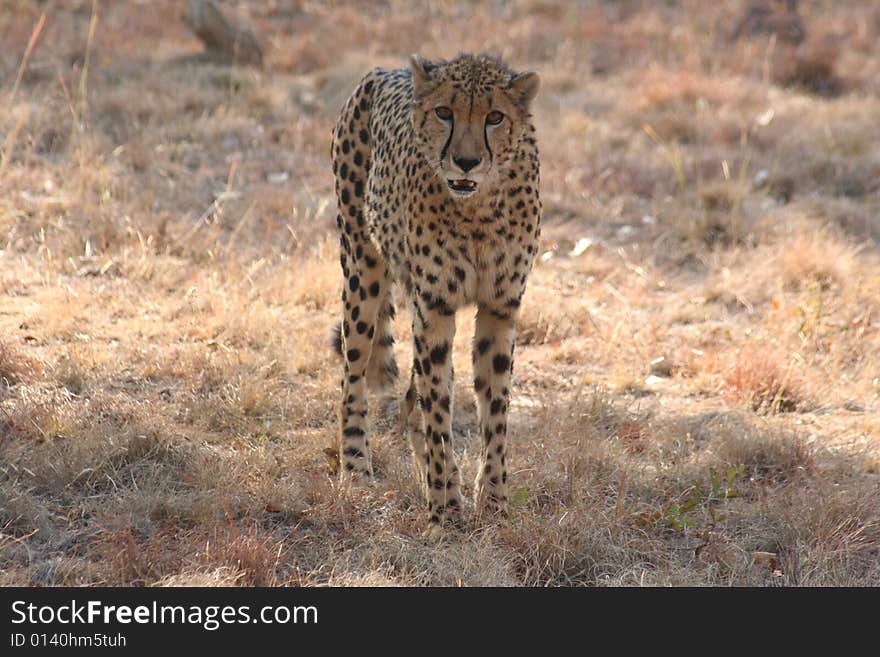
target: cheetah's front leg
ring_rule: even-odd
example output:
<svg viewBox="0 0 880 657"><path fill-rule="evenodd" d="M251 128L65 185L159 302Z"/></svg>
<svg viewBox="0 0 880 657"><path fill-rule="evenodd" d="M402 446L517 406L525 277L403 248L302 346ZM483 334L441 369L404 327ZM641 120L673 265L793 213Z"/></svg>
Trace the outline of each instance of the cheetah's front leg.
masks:
<svg viewBox="0 0 880 657"><path fill-rule="evenodd" d="M461 476L453 454L452 431L453 385L452 348L455 331L455 315L448 309L427 309L420 299L415 305L413 326L414 340L414 362L415 378L424 421L424 434L427 448L425 478L431 524L438 525L457 520L461 513Z"/></svg>
<svg viewBox="0 0 880 657"><path fill-rule="evenodd" d="M482 448L481 452L480 467L475 488L475 500L478 513L482 511L506 514L507 508L506 434L515 333L515 316L510 316L509 309L494 311L481 305L477 311L473 351L474 388L476 392Z"/></svg>

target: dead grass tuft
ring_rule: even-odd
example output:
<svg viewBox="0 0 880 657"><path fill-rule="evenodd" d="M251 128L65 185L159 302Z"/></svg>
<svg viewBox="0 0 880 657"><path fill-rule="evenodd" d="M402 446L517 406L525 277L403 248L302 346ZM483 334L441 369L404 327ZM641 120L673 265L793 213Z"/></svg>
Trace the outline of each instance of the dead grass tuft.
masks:
<svg viewBox="0 0 880 657"><path fill-rule="evenodd" d="M7 387L30 382L40 375L41 371L40 364L24 355L19 348L11 344L6 340L0 340L0 385Z"/></svg>
<svg viewBox="0 0 880 657"><path fill-rule="evenodd" d="M824 97L833 97L845 92L846 84L836 73L837 63L840 53L840 46L835 38L828 36L824 38L813 38L798 48L783 49L775 63L774 79L782 85L798 88L810 93Z"/></svg>
<svg viewBox="0 0 880 657"><path fill-rule="evenodd" d="M784 243L782 255L782 271L784 286L792 290L809 289L814 285L823 290L827 290L833 287L839 290L847 286L858 277L858 266L857 251L850 245L842 241L827 229L794 235Z"/></svg>
<svg viewBox="0 0 880 657"><path fill-rule="evenodd" d="M742 403L746 403L757 413L776 413L791 412L805 409L809 404L809 400L804 390L797 368L797 361L793 358L788 358L777 348L761 346L746 346L736 355L732 370L725 378L730 389Z"/></svg>
<svg viewBox="0 0 880 657"><path fill-rule="evenodd" d="M416 586L525 585L880 585L878 512L880 312L878 102L880 13L865 3L561 3L549 1L367 5L363 3L258 3L245 0L238 8L266 45L263 70L199 61L174 3L104 3L90 41L91 3L48 3L45 31L24 56L42 10L21 2L0 9L6 47L1 53L0 148L0 585ZM450 32L462 51L493 51L544 79L534 112L542 153L543 238L520 317L510 421L510 520L468 522L437 545L423 542L424 505L393 401L371 399L376 485L346 492L330 471L336 441L339 363L326 344L338 316L340 284L333 184L327 153L335 114L366 70L404 65L409 52L448 58ZM463 314L453 352L457 376L454 447L470 492L480 451L470 380L473 315ZM410 358L410 319L400 299L395 327L401 371Z"/></svg>
<svg viewBox="0 0 880 657"><path fill-rule="evenodd" d="M550 515L539 515L524 511L510 526L499 529L498 539L501 545L510 552L509 560L521 583L526 586L635 585L640 583L646 571L653 570L661 556L652 549L651 542L638 531L611 517L612 509L582 504Z"/></svg>
<svg viewBox="0 0 880 657"><path fill-rule="evenodd" d="M790 432L769 430L764 427L739 423L733 430L721 431L714 442L714 454L719 460L718 469L727 473L730 468L744 470L743 475L767 485L803 480L814 472L815 462L814 452L804 443L803 439Z"/></svg>

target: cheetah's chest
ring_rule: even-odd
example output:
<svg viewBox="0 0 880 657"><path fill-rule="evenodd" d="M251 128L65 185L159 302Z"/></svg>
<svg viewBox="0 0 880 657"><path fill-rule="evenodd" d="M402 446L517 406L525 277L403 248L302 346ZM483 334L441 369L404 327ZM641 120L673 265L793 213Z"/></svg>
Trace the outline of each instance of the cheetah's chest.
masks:
<svg viewBox="0 0 880 657"><path fill-rule="evenodd" d="M518 301L525 283L525 276L531 264L530 256L509 216L490 205L457 206L444 191L411 199L404 204L407 210L398 219L402 231L391 259L393 276L405 285L409 291L453 310L471 304L503 306L513 299ZM383 234L380 217L377 233Z"/></svg>

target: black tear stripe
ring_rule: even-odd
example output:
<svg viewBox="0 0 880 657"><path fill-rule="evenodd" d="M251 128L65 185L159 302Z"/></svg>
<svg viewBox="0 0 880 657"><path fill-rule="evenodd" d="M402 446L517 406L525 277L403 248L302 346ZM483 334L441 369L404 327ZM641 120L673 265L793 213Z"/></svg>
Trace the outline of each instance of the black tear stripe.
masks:
<svg viewBox="0 0 880 657"><path fill-rule="evenodd" d="M484 120L484 141L486 149L488 153L489 159L489 164L491 165L493 161L493 154L490 146L488 141L487 126ZM490 112L494 102L494 96L490 96Z"/></svg>
<svg viewBox="0 0 880 657"><path fill-rule="evenodd" d="M446 157L447 151L451 141L454 131L454 115L449 123L450 127L449 134L440 154L440 160L441 164Z"/></svg>
<svg viewBox="0 0 880 657"><path fill-rule="evenodd" d="M493 161L493 154L490 146L488 141L487 128L484 123L484 141L486 149L488 153L489 159L489 164L491 165Z"/></svg>

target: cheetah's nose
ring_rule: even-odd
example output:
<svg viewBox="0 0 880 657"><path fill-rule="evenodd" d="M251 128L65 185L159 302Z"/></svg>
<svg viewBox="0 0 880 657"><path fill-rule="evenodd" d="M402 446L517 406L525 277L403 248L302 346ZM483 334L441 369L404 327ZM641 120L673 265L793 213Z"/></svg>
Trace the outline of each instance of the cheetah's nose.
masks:
<svg viewBox="0 0 880 657"><path fill-rule="evenodd" d="M478 158L465 158L454 156L453 159L454 164L460 168L465 174L475 167L482 161Z"/></svg>

